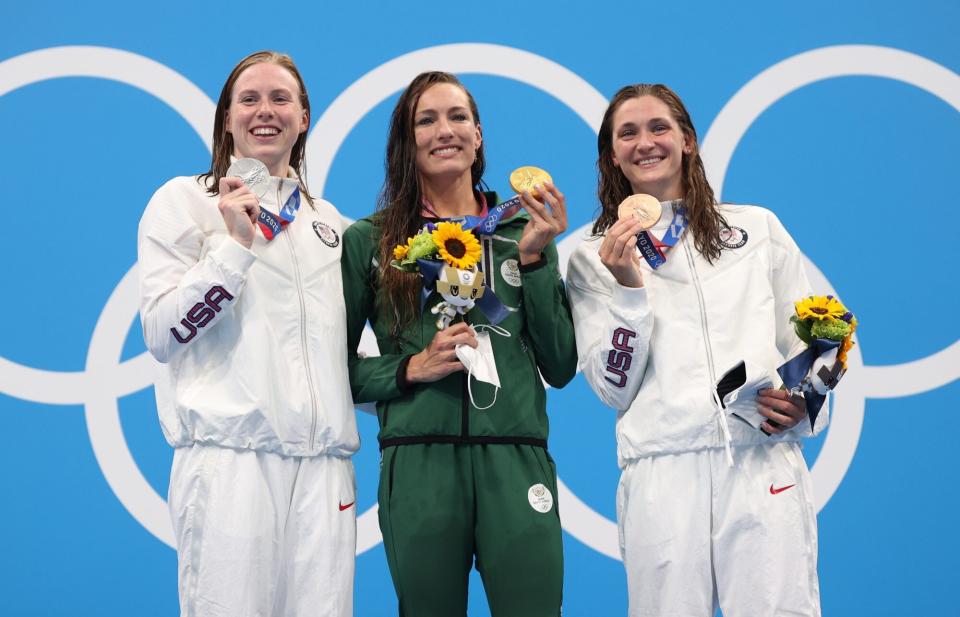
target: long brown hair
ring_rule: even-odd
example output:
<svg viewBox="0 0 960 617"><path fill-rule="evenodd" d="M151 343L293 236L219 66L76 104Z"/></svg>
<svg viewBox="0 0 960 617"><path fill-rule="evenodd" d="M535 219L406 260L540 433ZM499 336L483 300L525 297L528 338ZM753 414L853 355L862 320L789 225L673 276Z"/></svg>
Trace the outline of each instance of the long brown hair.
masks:
<svg viewBox="0 0 960 617"><path fill-rule="evenodd" d="M719 211L714 193L708 182L700 155L696 132L689 113L676 93L663 84L636 84L623 87L612 98L604 115L598 135L598 186L597 193L602 211L592 229L594 235L602 235L617 219L617 210L620 203L634 192L624 173L613 163L613 118L620 106L628 100L642 96L654 96L665 104L682 131L691 149L690 153L684 153L682 157L682 179L683 201L696 250L710 262L719 258L721 249L720 233L727 225Z"/></svg>
<svg viewBox="0 0 960 617"><path fill-rule="evenodd" d="M231 71L220 93L215 114L213 136L212 160L210 170L198 178L206 185L208 194L213 195L219 194L219 180L226 175L234 149L233 135L226 130L226 116L230 106L234 85L241 74L248 68L256 64L266 62L275 64L287 70L297 82L299 87L299 102L307 114L308 123L311 117L309 99L305 84L299 71L289 55L269 50L254 52L242 59ZM292 148L289 164L297 172L302 195L312 206L312 198L306 188L306 174L305 151L307 130L299 135Z"/></svg>
<svg viewBox="0 0 960 617"><path fill-rule="evenodd" d="M392 324L392 332L396 337L412 321L419 310L419 290L421 285L419 277L392 268L389 264L393 257L393 248L399 244L406 244L407 238L415 234L420 226L422 191L416 166L416 141L414 129L414 115L420 98L425 91L436 84L451 84L457 86L466 94L474 123L479 125L480 119L476 101L456 76L446 72L432 71L422 73L415 77L399 97L391 116L385 158L385 178L378 200L374 220L380 229L379 252L380 286L386 298L386 308ZM482 178L485 168L484 148L482 140L471 168L471 182L478 191L483 187Z"/></svg>

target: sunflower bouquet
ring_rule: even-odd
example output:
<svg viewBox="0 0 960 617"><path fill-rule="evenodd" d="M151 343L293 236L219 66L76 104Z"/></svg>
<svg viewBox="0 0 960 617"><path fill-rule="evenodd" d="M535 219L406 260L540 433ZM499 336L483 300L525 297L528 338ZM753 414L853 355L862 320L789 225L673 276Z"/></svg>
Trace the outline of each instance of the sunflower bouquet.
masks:
<svg viewBox="0 0 960 617"><path fill-rule="evenodd" d="M421 259L442 260L454 268L470 270L476 267L481 255L480 243L471 231L463 229L461 223L453 222L427 223L415 236L408 238L406 245L398 245L394 248L392 266L406 272L420 272L417 260Z"/></svg>
<svg viewBox="0 0 960 617"><path fill-rule="evenodd" d="M854 343L852 338L857 326L856 317L834 295L805 297L795 303L795 314L790 317L797 335L808 348L776 369L784 383L784 387L804 397L812 427L825 400L827 392L834 389L847 370L847 355Z"/></svg>
<svg viewBox="0 0 960 617"><path fill-rule="evenodd" d="M483 274L476 268L481 256L481 245L472 231L463 229L460 222L441 222L426 224L415 236L408 238L407 243L394 248L391 266L405 272L418 273L424 278L424 300L431 290L436 290L443 299L439 304L431 308L431 312L438 316L437 327L442 330L458 315L464 315L484 296Z"/></svg>
<svg viewBox="0 0 960 617"><path fill-rule="evenodd" d="M795 303L795 314L791 318L796 333L801 340L809 346L817 339L821 339L839 342L835 360L840 363L841 369L846 370L847 355L853 344L852 336L857 327L857 321L853 313L831 294L826 296L810 296Z"/></svg>

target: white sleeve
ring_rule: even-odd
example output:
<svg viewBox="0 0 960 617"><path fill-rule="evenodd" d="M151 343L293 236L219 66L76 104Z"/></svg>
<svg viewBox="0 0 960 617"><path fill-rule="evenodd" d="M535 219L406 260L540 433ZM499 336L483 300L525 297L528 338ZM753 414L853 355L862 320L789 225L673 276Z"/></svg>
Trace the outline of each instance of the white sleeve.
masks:
<svg viewBox="0 0 960 617"><path fill-rule="evenodd" d="M232 312L231 308L243 288L247 271L256 259L256 255L229 237L212 250L203 251L207 238L190 215L187 201L193 196L186 194L177 195L168 183L152 197L140 222L138 233L138 266L140 289L140 310L144 339L151 354L160 362L167 362Z"/></svg>
<svg viewBox="0 0 960 617"><path fill-rule="evenodd" d="M580 245L570 257L567 273L567 291L573 315L580 367L593 390L605 404L617 410L625 410L632 404L642 382L650 348L650 339L653 327L653 316L648 304L646 288L629 288L619 285L602 264L596 250L595 241L588 241Z"/></svg>
<svg viewBox="0 0 960 617"><path fill-rule="evenodd" d="M795 314L795 302L812 294L799 247L775 215L770 212L769 222L772 256L771 260L772 270L770 274L776 305L776 345L785 359L789 359L806 349L806 345L797 336L790 318Z"/></svg>
<svg viewBox="0 0 960 617"><path fill-rule="evenodd" d="M813 294L806 272L801 251L796 243L776 216L770 212L769 223L772 251L772 268L771 277L776 303L776 342L779 350L787 361L805 350L807 346L797 336L790 318L795 312L795 302ZM829 421L829 402L825 402L812 429L809 421L806 417L790 430L806 437L812 436L821 432Z"/></svg>

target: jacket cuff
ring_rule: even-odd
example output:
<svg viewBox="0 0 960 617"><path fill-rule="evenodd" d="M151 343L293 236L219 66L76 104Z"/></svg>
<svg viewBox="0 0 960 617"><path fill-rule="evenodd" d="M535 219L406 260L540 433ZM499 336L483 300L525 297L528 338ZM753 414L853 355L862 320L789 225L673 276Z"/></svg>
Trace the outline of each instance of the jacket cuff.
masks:
<svg viewBox="0 0 960 617"><path fill-rule="evenodd" d="M612 305L627 308L647 307L647 290L646 286L637 288L626 287L616 283L613 292L612 301Z"/></svg>
<svg viewBox="0 0 960 617"><path fill-rule="evenodd" d="M541 252L540 257L537 261L527 264L519 264L518 269L520 273L527 273L532 272L538 270L547 265L547 260L545 256Z"/></svg>
<svg viewBox="0 0 960 617"><path fill-rule="evenodd" d="M216 256L217 260L238 274L242 274L247 271L257 258L256 254L242 245L231 237L227 237L213 252Z"/></svg>
<svg viewBox="0 0 960 617"><path fill-rule="evenodd" d="M397 388L401 394L405 394L414 388L415 384L407 379L407 368L412 357L412 354L404 357L398 366L396 374L396 382Z"/></svg>

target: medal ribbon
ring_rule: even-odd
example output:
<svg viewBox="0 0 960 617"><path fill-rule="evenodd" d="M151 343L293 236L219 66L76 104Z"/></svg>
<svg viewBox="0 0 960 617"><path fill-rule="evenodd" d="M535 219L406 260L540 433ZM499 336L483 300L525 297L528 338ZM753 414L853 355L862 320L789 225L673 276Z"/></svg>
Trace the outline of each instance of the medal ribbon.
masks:
<svg viewBox="0 0 960 617"><path fill-rule="evenodd" d="M279 215L275 215L261 206L258 218L257 223L263 234L268 241L272 239L294 220L301 203L299 186L298 186L288 198L281 209Z"/></svg>
<svg viewBox="0 0 960 617"><path fill-rule="evenodd" d="M439 216L424 198L422 216L455 223L460 223L463 230L474 232L484 235L492 235L501 220L513 216L520 209L522 201L518 195L488 210L485 198L482 193L477 193L482 204L481 212L487 211L484 216L468 215L460 217L447 218Z"/></svg>
<svg viewBox="0 0 960 617"><path fill-rule="evenodd" d="M462 218L462 228L466 230L476 231L482 235L492 235L501 219L508 218L514 215L520 207L521 201L519 195L514 197L492 208L485 217L474 216L470 215Z"/></svg>
<svg viewBox="0 0 960 617"><path fill-rule="evenodd" d="M658 239L648 231L643 231L637 234L637 247L652 269L657 269L666 262L666 252L675 246L688 224L688 220L685 215L685 209L679 205L675 210L673 218L662 239Z"/></svg>

